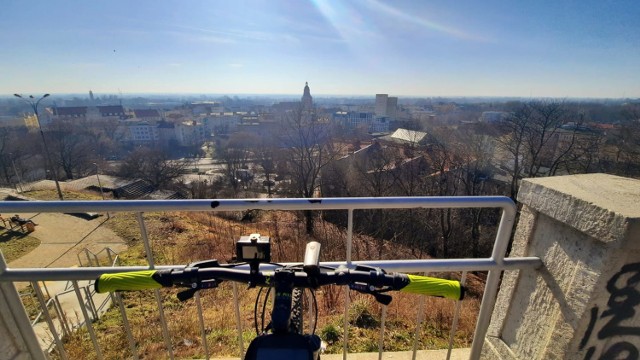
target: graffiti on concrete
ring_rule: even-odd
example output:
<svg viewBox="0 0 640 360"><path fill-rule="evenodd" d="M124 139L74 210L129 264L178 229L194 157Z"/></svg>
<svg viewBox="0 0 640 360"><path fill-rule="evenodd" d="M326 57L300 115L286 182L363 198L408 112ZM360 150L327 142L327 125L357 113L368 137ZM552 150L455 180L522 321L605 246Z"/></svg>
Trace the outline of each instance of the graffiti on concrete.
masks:
<svg viewBox="0 0 640 360"><path fill-rule="evenodd" d="M636 343L640 340L640 326L630 326L625 320L633 320L636 313L636 306L640 305L640 263L631 263L623 266L620 271L611 277L607 284L606 289L610 295L606 308L602 312L598 306L591 308L591 315L588 327L580 343L579 349L583 351L586 347L585 360L598 359L615 359L640 360L640 353L637 346L627 340L631 337L635 337ZM598 328L595 338L591 337Z"/></svg>

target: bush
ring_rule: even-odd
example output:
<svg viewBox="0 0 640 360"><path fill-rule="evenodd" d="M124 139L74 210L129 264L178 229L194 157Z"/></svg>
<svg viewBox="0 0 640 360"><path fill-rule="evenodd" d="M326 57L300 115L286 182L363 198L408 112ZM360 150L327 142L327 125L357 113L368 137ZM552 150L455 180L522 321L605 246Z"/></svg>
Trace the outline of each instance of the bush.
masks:
<svg viewBox="0 0 640 360"><path fill-rule="evenodd" d="M338 327L332 324L327 325L321 329L320 334L321 339L325 341L329 344L332 344L340 341L341 337L341 335L340 331Z"/></svg>
<svg viewBox="0 0 640 360"><path fill-rule="evenodd" d="M351 306L349 312L349 320L351 324L357 327L364 328L377 328L381 322L370 313L369 309L371 305L368 301L362 300L356 300Z"/></svg>

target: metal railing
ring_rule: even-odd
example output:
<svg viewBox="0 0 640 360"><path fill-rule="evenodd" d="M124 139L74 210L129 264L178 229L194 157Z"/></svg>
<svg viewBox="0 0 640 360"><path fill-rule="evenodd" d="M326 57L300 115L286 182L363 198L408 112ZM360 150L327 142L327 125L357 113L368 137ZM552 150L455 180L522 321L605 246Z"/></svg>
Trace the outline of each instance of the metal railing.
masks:
<svg viewBox="0 0 640 360"><path fill-rule="evenodd" d="M40 310L31 322L31 326L34 327L44 318L48 325L50 331L54 340L60 337L57 331L56 321L52 316L49 309L53 309L56 316L59 327L62 332L63 337L67 337L71 335L73 330L81 327L89 320L94 321L99 318L99 313L106 310L111 303L116 303L116 299L114 295L110 295L97 305L94 299L96 293L93 285L95 280L91 280L83 286L79 286L72 281L67 281L62 291L57 291L52 295L47 285L44 281L32 281L30 285L40 306ZM90 312L90 318L79 319L75 323L68 318L67 314L64 310L61 302L61 298L68 294L76 292L76 287L84 296L84 300L78 299L80 305L88 308ZM80 254L86 255L88 262L88 266L100 266L100 260L99 256L104 252L109 261L108 266L114 267L119 265L119 255L109 247L105 247L101 251L94 253L87 248L85 248L77 254L80 265L85 266L82 262ZM46 341L42 339L45 350L49 351L53 345L61 346L54 341L50 346L46 346ZM21 298L30 297L33 295L29 292L20 294Z"/></svg>
<svg viewBox="0 0 640 360"><path fill-rule="evenodd" d="M107 258L109 261L110 266L117 266L117 261L118 255L115 251L108 247L105 247L100 251L96 253L93 252L87 248L85 248L81 251L77 253L78 262L80 266L99 267L101 263L99 258L102 253L105 253ZM87 260L87 264L85 265L81 257L82 253Z"/></svg>
<svg viewBox="0 0 640 360"><path fill-rule="evenodd" d="M361 264L383 268L388 271L420 273L431 272L463 272L461 281L464 283L467 271L489 271L477 321L470 355L470 359L479 359L495 303L500 278L503 271L508 270L534 269L543 265L538 257L504 258L516 216L516 206L508 197L391 197L386 198L329 198L307 199L224 199L218 200L96 201L0 202L0 213L39 212L135 212L137 218L149 266L105 267L82 268L8 269L0 256L0 285L7 282L69 280L81 304L82 298L77 281L94 279L104 273L150 269L183 268L185 265L155 266L143 216L143 212L168 211L240 211L256 209L263 210L346 210L348 215L345 262L324 262L323 265L334 266L343 265L351 267ZM353 219L354 211L366 209L412 209L416 208L500 208L502 213L491 256L487 258L469 259L404 260L352 261ZM173 360L173 352L159 290L155 290L155 296L159 311L164 341L169 357ZM87 328L99 360L103 357L86 307L81 307ZM137 358L136 349L120 296L116 293L115 298L122 314L132 354ZM349 296L345 300L343 358L347 357ZM49 324L61 357L66 358L63 345L52 324ZM236 308L241 355L244 351L239 309ZM449 353L458 319L460 306L458 302L453 320ZM204 326L200 297L195 298L202 330ZM380 347L381 354L386 312L383 307ZM50 319L42 294L37 292L46 318ZM420 327L423 298L420 302L419 318L416 336ZM414 360L418 343L414 339ZM234 284L234 296L237 304L237 290ZM8 304L13 308L21 307L21 304ZM91 264L91 255L86 252L87 258ZM205 353L209 356L204 337ZM11 287L3 287L4 292Z"/></svg>

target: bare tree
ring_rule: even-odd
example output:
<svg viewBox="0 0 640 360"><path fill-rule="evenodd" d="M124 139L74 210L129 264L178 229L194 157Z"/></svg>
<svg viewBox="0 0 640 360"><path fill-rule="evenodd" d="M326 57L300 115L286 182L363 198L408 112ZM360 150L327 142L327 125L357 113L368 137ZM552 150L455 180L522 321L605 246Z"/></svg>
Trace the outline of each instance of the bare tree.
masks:
<svg viewBox="0 0 640 360"><path fill-rule="evenodd" d="M532 101L519 105L501 125L504 134L498 138L498 143L508 156L506 167L510 173L511 181L510 196L515 199L520 179L524 177L534 177L551 175L557 170L558 166L570 153L575 143L575 134L570 133L568 138L559 141L560 126L566 122L575 119L573 113L569 111L563 102L551 101Z"/></svg>
<svg viewBox="0 0 640 360"><path fill-rule="evenodd" d="M254 151L255 159L258 165L262 169L265 179L268 193L268 197L272 197L272 185L273 183L272 178L275 174L276 168L276 164L279 154L278 149L273 137L269 136L261 136L254 145Z"/></svg>
<svg viewBox="0 0 640 360"><path fill-rule="evenodd" d="M628 176L640 176L640 104L627 104L622 111L624 120L618 129L611 134L612 142L616 149L615 154L615 168L612 170L621 175Z"/></svg>
<svg viewBox="0 0 640 360"><path fill-rule="evenodd" d="M11 140L12 132L6 127L2 127L0 130L0 171L2 171L2 178L6 184L11 184L12 175L11 174L11 162L12 158L9 156L11 145Z"/></svg>
<svg viewBox="0 0 640 360"><path fill-rule="evenodd" d="M90 171L93 162L97 160L95 150L95 146L85 126L80 126L68 122L60 121L56 121L47 127L47 134L50 139L50 149L54 164L62 168L67 179L72 179L83 176Z"/></svg>
<svg viewBox="0 0 640 360"><path fill-rule="evenodd" d="M436 196L450 196L457 195L459 184L459 178L455 175L458 170L459 164L459 159L455 153L451 132L447 129L443 129L430 134L430 150L425 153L431 166L432 172L425 179L429 187L428 194ZM451 252L451 241L455 225L454 213L451 208L437 210L439 217L439 232L442 252L442 256L449 257Z"/></svg>
<svg viewBox="0 0 640 360"><path fill-rule="evenodd" d="M121 146L119 146L120 142L124 140L124 133L120 127L118 120L111 119L107 120L100 120L92 122L87 128L88 133L91 138L94 145L96 155L102 158L107 158L121 152Z"/></svg>
<svg viewBox="0 0 640 360"><path fill-rule="evenodd" d="M248 133L236 133L231 135L227 141L219 143L217 147L217 154L220 160L224 161L225 169L225 177L232 190L234 195L238 195L239 185L247 179L244 177L240 176L241 172L248 169L248 162L253 154L251 150L254 145L258 140L256 135Z"/></svg>
<svg viewBox="0 0 640 360"><path fill-rule="evenodd" d="M307 198L315 197L320 188L320 175L323 169L335 159L340 152L335 139L336 134L332 133L332 127L330 123L317 121L308 117L301 109L287 114L280 133L280 140L285 147L286 159L295 191L295 195ZM304 212L306 224L306 230L308 234L313 233L314 221L312 212L308 210Z"/></svg>
<svg viewBox="0 0 640 360"><path fill-rule="evenodd" d="M493 164L494 144L488 136L484 135L480 135L470 131L463 131L457 132L456 146L456 152L459 158L458 170L455 173L462 187L462 194L469 196L480 196L486 194L486 185L494 174ZM487 209L479 208L469 208L464 210L470 223L471 253L472 257L481 257L480 245L482 232L480 227L483 216L487 213Z"/></svg>
<svg viewBox="0 0 640 360"><path fill-rule="evenodd" d="M119 169L119 175L128 178L139 178L147 181L156 189L166 188L174 181L181 177L186 170L190 166L191 162L186 159L174 160L170 159L167 153L161 150L144 147L140 147L128 155L124 160Z"/></svg>
<svg viewBox="0 0 640 360"><path fill-rule="evenodd" d="M592 131L580 134L576 134L572 148L568 154L557 167L563 167L567 174L580 174L604 171L602 154L604 150L604 137L602 133ZM553 169L552 175L556 173L556 169Z"/></svg>

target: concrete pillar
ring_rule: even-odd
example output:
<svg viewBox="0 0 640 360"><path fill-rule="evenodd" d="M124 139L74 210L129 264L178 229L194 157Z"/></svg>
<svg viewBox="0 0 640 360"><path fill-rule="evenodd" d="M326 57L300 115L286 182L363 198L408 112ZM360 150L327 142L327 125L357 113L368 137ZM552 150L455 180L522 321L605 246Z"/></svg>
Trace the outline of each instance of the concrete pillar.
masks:
<svg viewBox="0 0 640 360"><path fill-rule="evenodd" d="M0 282L0 359L13 360L40 359L44 360L46 358L40 346L21 301L17 290L14 284L9 282ZM6 269L6 262L0 252L0 273Z"/></svg>
<svg viewBox="0 0 640 360"><path fill-rule="evenodd" d="M523 180L518 196L522 209L510 256L539 256L545 265L539 271L505 272L481 358L488 359L639 359L640 345L640 181L603 174L588 174Z"/></svg>

